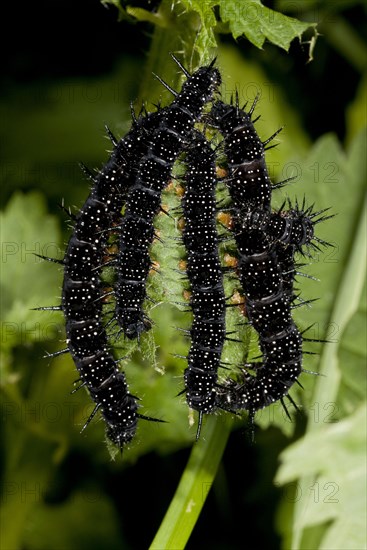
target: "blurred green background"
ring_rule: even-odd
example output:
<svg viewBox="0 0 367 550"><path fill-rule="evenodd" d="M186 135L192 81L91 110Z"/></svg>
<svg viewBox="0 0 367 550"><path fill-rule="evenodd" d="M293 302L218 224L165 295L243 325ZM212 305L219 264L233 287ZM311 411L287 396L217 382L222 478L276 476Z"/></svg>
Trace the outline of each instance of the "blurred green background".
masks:
<svg viewBox="0 0 367 550"><path fill-rule="evenodd" d="M118 10L95 1L18 2L3 6L4 17L15 37L3 46L0 107L1 119L1 348L1 550L147 548L158 528L185 467L194 440L195 428L190 427L184 398L174 399L181 387L184 363L169 353L185 353L189 344L171 327L188 327L189 317L168 304L153 308L154 331L142 341L142 352L130 345L131 358L126 365L127 376L144 402L144 413L166 419L168 424L140 426L136 443L112 461L104 441L103 421L94 421L81 436L79 432L92 409L86 392L69 395L77 375L69 355L52 360L41 357L63 347L63 319L61 314L31 311L32 307L59 304L62 274L56 265L41 262L32 253L61 257L71 229L57 204L80 208L90 188L78 166L80 161L92 168L101 166L108 158L104 124L121 137L130 126L130 101L146 100L148 108L161 97L164 104L170 99L150 73L150 67L171 84L177 84L177 70L168 57L150 56L153 31L151 24L118 20ZM284 196L304 196L319 209L329 206L339 215L320 229L319 234L337 246L316 257L307 272L320 279L320 283L301 278L299 286L304 297L321 297L311 309L296 310L296 319L303 328L315 323L313 337L333 340L333 349L305 359L305 368L325 373L325 378L303 375L304 392L296 388L292 395L303 408L291 424L276 404L258 415L255 445L250 444L245 422L236 421L213 486L187 548L244 549L252 538L262 548L290 548L297 518L304 528L301 548L360 548L361 533L365 532L363 488L364 436L366 313L365 287L361 296L361 217L366 180L365 148L367 68L367 28L365 3L356 1L310 2L263 2L296 18L319 23L313 62L308 62L308 44L294 40L288 53L267 42L261 51L242 36L235 42L229 33L219 35L218 63L223 75L222 97L228 101L236 86L243 101L250 101L260 91L258 133L265 139L283 124L279 146L266 155L270 174L275 181L295 174L296 183L274 195L274 205L280 205ZM171 300L182 294L175 275L167 270L164 281L151 279L151 290ZM156 256L174 267L180 258L172 243L155 249ZM312 501L305 518L300 508L308 498ZM159 2L135 2L154 11ZM322 434L312 433L311 424L323 425ZM300 479L307 474L310 481L306 487ZM171 222L159 218L157 226ZM178 200L166 195L163 202ZM203 486L203 498L210 488Z"/></svg>

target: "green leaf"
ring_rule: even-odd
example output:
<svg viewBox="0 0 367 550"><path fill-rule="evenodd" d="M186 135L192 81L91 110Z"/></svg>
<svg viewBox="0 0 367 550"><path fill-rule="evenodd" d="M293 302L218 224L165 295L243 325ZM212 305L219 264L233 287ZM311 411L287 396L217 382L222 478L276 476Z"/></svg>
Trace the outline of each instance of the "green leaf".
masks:
<svg viewBox="0 0 367 550"><path fill-rule="evenodd" d="M181 0L186 9L191 11L198 15L195 26L196 28L196 35L193 44L193 50L198 52L199 56L199 64L204 64L212 60L213 54L213 48L216 48L217 44L214 32L217 23L214 12L214 7L218 2L215 0Z"/></svg>
<svg viewBox="0 0 367 550"><path fill-rule="evenodd" d="M61 275L57 267L35 256L37 254L54 257L62 257L59 247L60 239L60 233L58 221L47 213L46 203L42 195L37 192L26 194L16 192L8 203L6 210L0 214L0 220L2 231L2 262L3 274L1 286L2 349L8 350L17 345L54 339L59 330L59 321L54 315L52 320L47 313L42 316L40 312L30 310L35 307L51 305L57 305L60 301L57 282Z"/></svg>
<svg viewBox="0 0 367 550"><path fill-rule="evenodd" d="M307 29L315 27L316 23L305 23L272 10L262 5L261 0L219 0L221 21L229 24L232 34L235 39L244 35L258 48L262 48L266 39L274 44L288 51L290 44L294 38L298 37L300 40L302 35Z"/></svg>
<svg viewBox="0 0 367 550"><path fill-rule="evenodd" d="M296 499L302 510L302 516L295 516L296 528L302 528L332 521L330 528L326 531L318 548L325 549L363 548L365 543L366 497L364 489L366 485L365 450L366 418L366 407L364 404L348 418L333 425L329 425L323 430L315 431L285 450L281 456L282 463L275 480L282 484L294 482L300 477L304 476L309 480L309 484L296 484ZM291 547L304 549L309 547L293 543Z"/></svg>

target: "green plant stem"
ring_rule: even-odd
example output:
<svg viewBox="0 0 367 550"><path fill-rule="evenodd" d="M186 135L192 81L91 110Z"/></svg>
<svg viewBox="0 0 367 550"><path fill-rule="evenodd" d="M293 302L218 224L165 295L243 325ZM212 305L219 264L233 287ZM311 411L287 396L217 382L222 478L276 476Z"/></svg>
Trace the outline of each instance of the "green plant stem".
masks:
<svg viewBox="0 0 367 550"><path fill-rule="evenodd" d="M200 441L194 444L190 457L175 494L161 525L151 545L149 550L177 550L184 549L199 516L213 482L225 448L232 424L232 420L226 416L213 416L208 417Z"/></svg>

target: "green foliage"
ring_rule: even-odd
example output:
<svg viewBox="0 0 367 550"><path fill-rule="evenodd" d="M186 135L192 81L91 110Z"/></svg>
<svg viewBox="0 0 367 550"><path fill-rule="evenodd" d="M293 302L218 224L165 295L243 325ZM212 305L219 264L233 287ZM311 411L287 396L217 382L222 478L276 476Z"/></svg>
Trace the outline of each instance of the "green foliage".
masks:
<svg viewBox="0 0 367 550"><path fill-rule="evenodd" d="M131 6L122 7L119 0L103 0L104 5L111 4L118 8L121 19L129 16L139 21L145 21L155 24L169 34L174 30L174 34L179 34L181 44L191 44L184 51L190 55L195 52L198 56L198 63L202 64L206 62L217 44L216 31L230 32L235 39L245 36L252 44L259 48L263 47L266 40L288 51L291 41L298 37L300 40L304 32L311 28L315 27L315 23L308 23L299 21L268 8L262 4L260 0L182 0L175 2L168 0L162 0L157 13L152 13L148 10ZM215 15L215 8L219 13L219 21Z"/></svg>
<svg viewBox="0 0 367 550"><path fill-rule="evenodd" d="M337 550L347 548L364 548L365 538L366 497L361 488L366 486L365 450L366 420L366 407L365 402L349 416L334 424L326 424L321 429L315 430L290 447L281 455L282 463L276 479L280 483L296 483L295 500L297 504L293 524L293 532L284 543L284 548L299 548L303 550L310 548L309 538L312 534L309 529L301 540L300 534L308 528L323 525L322 536L318 546L321 550L332 548Z"/></svg>
<svg viewBox="0 0 367 550"><path fill-rule="evenodd" d="M54 269L33 254L55 257L60 257L59 249L60 233L57 220L48 214L44 198L40 193L35 192L26 196L20 193L14 194L9 202L5 211L0 214L0 222L2 229L2 258L4 275L1 282L2 355L1 368L1 379L4 384L11 375L10 367L12 348L33 342L42 341L54 337L58 330L58 326L56 322L44 317L40 319L39 313L30 309L43 305L58 303L60 299L57 295L57 286Z"/></svg>
<svg viewBox="0 0 367 550"><path fill-rule="evenodd" d="M297 37L300 39L303 33L309 28L315 24L304 23L293 18L289 17L263 6L260 0L248 0L244 2L240 0L220 1L220 13L222 21L229 24L232 35L236 39L244 35L256 46L261 49L266 39L274 44L288 51L291 41Z"/></svg>

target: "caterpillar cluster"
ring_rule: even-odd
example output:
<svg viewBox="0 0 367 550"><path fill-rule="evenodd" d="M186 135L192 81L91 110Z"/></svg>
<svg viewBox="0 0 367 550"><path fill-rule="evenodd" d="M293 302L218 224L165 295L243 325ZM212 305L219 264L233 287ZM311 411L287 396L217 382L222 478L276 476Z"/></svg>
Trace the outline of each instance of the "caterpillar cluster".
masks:
<svg viewBox="0 0 367 550"><path fill-rule="evenodd" d="M271 190L284 184L271 185L264 157L266 146L277 133L263 143L256 133L252 117L256 101L248 112L239 107L238 100L230 105L214 99L222 79L214 61L191 74L172 56L186 78L179 94L158 77L175 98L171 104L150 114L143 110L137 118L134 114L130 132L118 142L108 130L114 149L108 161L98 174L84 170L92 182L90 194L80 211L74 218L74 227L63 260L45 259L61 263L64 271L61 305L41 308L64 311L67 348L52 355L70 352L80 377L80 387L86 387L95 405L91 419L99 409L106 424L106 436L120 448L133 439L139 419L162 421L139 413L138 397L130 393L126 378L112 353L104 320L104 301L113 294L115 306L110 322L118 325L118 333L130 339L140 339L141 334L151 328L151 322L144 309L147 276L152 266L150 247L155 236L154 218L161 209L161 195L172 176L172 168L177 158L183 155L185 192L182 201L183 232L182 239L186 252L187 277L191 288L190 306L193 316L192 326L187 332L191 340L184 377L184 391L189 407L198 412L198 439L203 417L220 409L232 412L249 411L251 417L260 409L284 397L302 372L302 345L304 338L292 319L292 309L297 298L293 286L297 274L296 251L306 255L327 243L314 235L314 226L329 217L302 204L288 202L288 210L271 211ZM224 180L229 192L231 227L238 254L236 271L245 301L246 316L258 335L262 358L261 362L245 364L238 380L229 376L219 379L223 346L227 338L225 316L227 299L224 290L224 267L220 266L219 241L216 225L217 150L206 138L207 125L222 136L219 148L225 156L227 174ZM116 281L112 292L103 286L102 275L105 264L114 268ZM108 248L112 235L116 235L117 254L108 254Z"/></svg>

